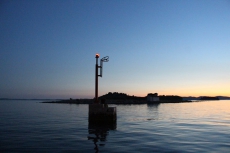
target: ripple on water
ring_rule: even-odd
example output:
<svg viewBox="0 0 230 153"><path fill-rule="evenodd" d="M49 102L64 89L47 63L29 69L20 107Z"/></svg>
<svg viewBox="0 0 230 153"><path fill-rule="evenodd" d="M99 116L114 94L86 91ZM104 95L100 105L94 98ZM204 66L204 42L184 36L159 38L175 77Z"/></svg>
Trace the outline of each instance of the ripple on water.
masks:
<svg viewBox="0 0 230 153"><path fill-rule="evenodd" d="M0 143L1 145L0 152L97 152L179 152L227 152L230 150L229 111L230 101L211 102L179 104L140 105L116 105L118 117L116 128L112 128L101 129L93 128L88 125L88 105L68 105L44 104L29 102L22 102L16 103L17 107L13 107L12 103L8 101L8 103L0 103L1 116L0 123Z"/></svg>

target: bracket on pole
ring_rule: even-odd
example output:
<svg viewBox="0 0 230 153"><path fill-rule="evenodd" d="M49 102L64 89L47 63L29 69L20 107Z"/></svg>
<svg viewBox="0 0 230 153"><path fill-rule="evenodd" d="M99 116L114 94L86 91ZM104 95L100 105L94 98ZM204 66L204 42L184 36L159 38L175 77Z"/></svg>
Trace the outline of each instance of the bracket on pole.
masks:
<svg viewBox="0 0 230 153"><path fill-rule="evenodd" d="M103 62L108 62L109 60L109 56L107 56L103 57L100 61L100 66L97 67L100 68L100 75L97 75L101 77L102 77L103 67Z"/></svg>
<svg viewBox="0 0 230 153"><path fill-rule="evenodd" d="M96 54L96 58L95 56L96 60L95 71L95 103L99 103L98 98L98 79L99 75L101 78L102 76L103 62L108 62L109 60L109 56L107 56L103 57L100 61L100 66L98 66L98 59L100 55L98 54ZM98 70L100 67L100 73L98 76Z"/></svg>

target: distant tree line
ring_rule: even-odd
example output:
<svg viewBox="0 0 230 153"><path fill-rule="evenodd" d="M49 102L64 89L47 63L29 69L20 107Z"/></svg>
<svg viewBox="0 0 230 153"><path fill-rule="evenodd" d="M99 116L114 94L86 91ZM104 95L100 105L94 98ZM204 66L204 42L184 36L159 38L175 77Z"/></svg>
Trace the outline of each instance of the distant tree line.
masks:
<svg viewBox="0 0 230 153"><path fill-rule="evenodd" d="M132 95L134 96L130 96L124 93L113 92L112 94L112 92L108 92L108 93L99 97L101 99L128 99L143 100L147 98L145 97L139 97Z"/></svg>
<svg viewBox="0 0 230 153"><path fill-rule="evenodd" d="M219 98L217 97L212 97L204 96L206 97L201 97L200 100L219 100Z"/></svg>
<svg viewBox="0 0 230 153"><path fill-rule="evenodd" d="M123 100L127 99L138 100L146 100L147 98L147 96L143 97L138 97L133 95L133 96L128 95L124 93L113 92L112 94L112 92L108 92L108 93L99 97L101 99L115 99L120 100L118 99ZM169 96L161 95L163 96L159 96L159 100L161 101L170 102L179 102L183 101L183 98L179 96Z"/></svg>
<svg viewBox="0 0 230 153"><path fill-rule="evenodd" d="M162 101L166 101L175 102L179 102L183 101L183 97L177 96L166 96L162 95L164 96L159 96L161 102Z"/></svg>

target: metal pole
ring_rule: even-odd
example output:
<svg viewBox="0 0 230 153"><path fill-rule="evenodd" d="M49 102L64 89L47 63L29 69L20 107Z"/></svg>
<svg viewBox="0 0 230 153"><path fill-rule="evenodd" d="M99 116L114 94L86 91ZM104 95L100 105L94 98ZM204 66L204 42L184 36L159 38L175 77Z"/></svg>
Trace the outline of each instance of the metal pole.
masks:
<svg viewBox="0 0 230 153"><path fill-rule="evenodd" d="M95 71L95 103L99 103L98 98L98 62L99 54L96 54L96 58L95 56L96 60Z"/></svg>

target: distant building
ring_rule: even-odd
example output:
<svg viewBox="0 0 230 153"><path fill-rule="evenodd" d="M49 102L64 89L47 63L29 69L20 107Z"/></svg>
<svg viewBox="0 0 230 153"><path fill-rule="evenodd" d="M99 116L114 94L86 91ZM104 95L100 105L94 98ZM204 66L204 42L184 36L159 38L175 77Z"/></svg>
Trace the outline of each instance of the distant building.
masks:
<svg viewBox="0 0 230 153"><path fill-rule="evenodd" d="M152 94L154 93L149 93L147 96L147 101L150 102L157 102L161 99L157 96L159 95L156 93Z"/></svg>

